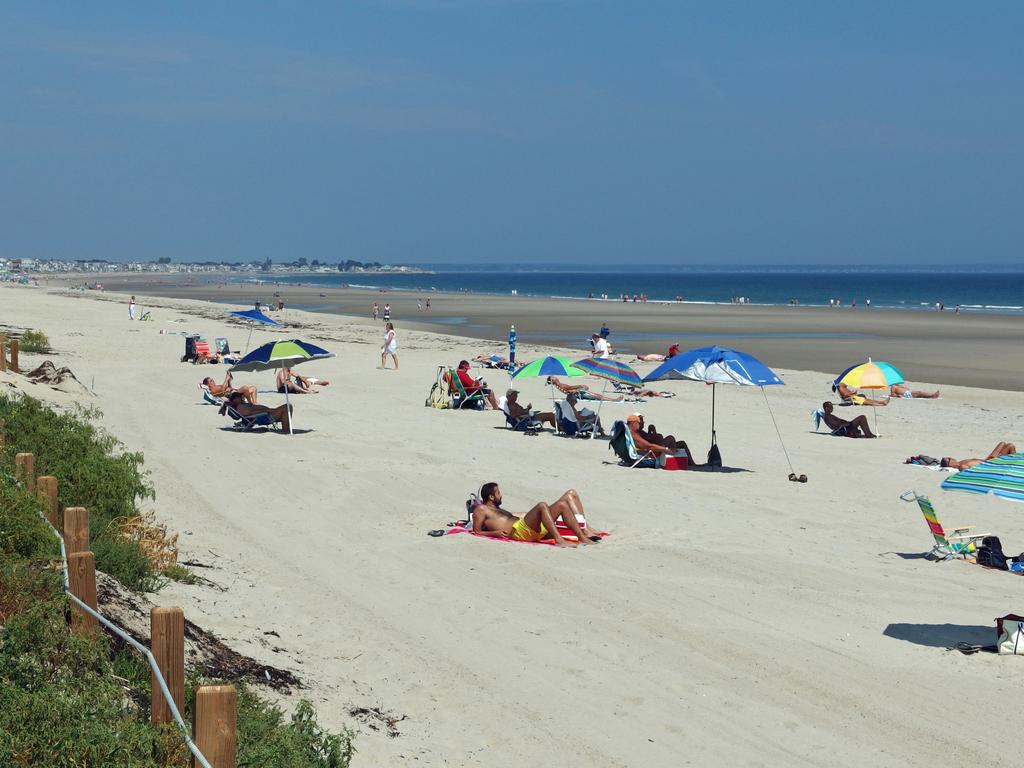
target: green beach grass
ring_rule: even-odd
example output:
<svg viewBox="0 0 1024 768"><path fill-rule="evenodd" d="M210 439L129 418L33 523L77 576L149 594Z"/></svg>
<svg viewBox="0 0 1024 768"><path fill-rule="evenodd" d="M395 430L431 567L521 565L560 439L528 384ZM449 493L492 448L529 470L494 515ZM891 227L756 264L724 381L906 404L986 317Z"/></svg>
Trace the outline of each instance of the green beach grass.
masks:
<svg viewBox="0 0 1024 768"><path fill-rule="evenodd" d="M14 450L37 453L37 472L58 475L61 491L75 498L61 500L88 506L95 522L94 546L99 567L131 587L146 589L156 587L158 578L136 545L104 536L108 522L118 516L134 514L137 501L154 495L142 472L142 454L124 453L117 441L90 423L96 413L60 414L31 399L0 396L0 415L7 423L7 444L0 453L0 765L63 768L97 768L114 765L147 768L190 765L190 756L176 727L149 724L150 672L145 660L129 648L113 644L103 632L89 638L70 633L67 621L69 606L55 562L59 557L58 541L42 518L39 500L13 482ZM347 768L354 752L350 732L332 734L319 727L312 706L303 699L290 717L238 683L238 765L289 768ZM190 722L193 691L198 684L221 682L200 679L193 669L187 671L185 720Z"/></svg>

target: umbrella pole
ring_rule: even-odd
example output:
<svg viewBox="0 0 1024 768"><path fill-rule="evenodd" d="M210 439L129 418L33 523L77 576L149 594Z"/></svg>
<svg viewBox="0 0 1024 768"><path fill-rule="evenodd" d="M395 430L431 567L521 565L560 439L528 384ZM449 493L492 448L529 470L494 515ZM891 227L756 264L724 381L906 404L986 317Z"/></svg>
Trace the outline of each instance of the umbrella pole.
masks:
<svg viewBox="0 0 1024 768"><path fill-rule="evenodd" d="M711 446L715 445L716 440L715 429L715 385L716 384L712 383L712 414L711 437Z"/></svg>
<svg viewBox="0 0 1024 768"><path fill-rule="evenodd" d="M599 421L600 413L604 399L603 401L607 388L607 380L604 380L604 382L601 393L602 399L598 401L597 417L593 428L590 433L590 439L594 439L597 432L597 424Z"/></svg>
<svg viewBox="0 0 1024 768"><path fill-rule="evenodd" d="M253 325L250 321L249 331L245 348L243 355L247 354L249 345L250 345Z"/></svg>
<svg viewBox="0 0 1024 768"><path fill-rule="evenodd" d="M286 411L288 415L289 423L289 434L294 435L293 426L292 414L290 406L290 400L289 396L290 384L286 379L285 381L284 387L286 400ZM284 370L284 365L282 363L281 370Z"/></svg>

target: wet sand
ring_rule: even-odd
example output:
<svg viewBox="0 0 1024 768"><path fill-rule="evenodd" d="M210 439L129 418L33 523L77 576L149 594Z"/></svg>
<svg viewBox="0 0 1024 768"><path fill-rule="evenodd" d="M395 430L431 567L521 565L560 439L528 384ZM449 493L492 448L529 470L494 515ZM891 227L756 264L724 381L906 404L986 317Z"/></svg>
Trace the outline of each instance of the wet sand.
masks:
<svg viewBox="0 0 1024 768"><path fill-rule="evenodd" d="M370 319L371 304L391 302L392 318L398 328L428 331L492 341L480 344L480 352L507 354L508 325L515 323L520 344L570 346L586 352L588 336L606 322L612 330L611 340L618 353L665 352L672 342L685 349L714 344L749 351L773 367L838 373L850 364L869 357L894 363L910 381L1017 391L1024 371L1024 317L906 310L649 303L494 296L475 294L401 292L288 284L219 283L213 275L103 275L105 289L151 296L198 299L248 307L258 299L266 304L279 292L288 308ZM431 311L417 311L416 301L430 297Z"/></svg>

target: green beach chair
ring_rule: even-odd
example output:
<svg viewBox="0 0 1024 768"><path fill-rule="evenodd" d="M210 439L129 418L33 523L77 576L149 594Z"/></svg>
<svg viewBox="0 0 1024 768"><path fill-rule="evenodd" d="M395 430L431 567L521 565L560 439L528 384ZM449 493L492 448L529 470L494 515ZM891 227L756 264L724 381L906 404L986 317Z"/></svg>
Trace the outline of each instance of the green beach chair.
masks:
<svg viewBox="0 0 1024 768"><path fill-rule="evenodd" d="M924 517L935 542L934 546L927 556L943 561L959 557L966 558L975 554L976 550L975 542L979 541L989 534L972 534L968 533L974 526L960 526L952 529L952 533L946 533L935 512L932 502L926 497L919 496L913 491L908 491L901 495L900 500L917 503Z"/></svg>
<svg viewBox="0 0 1024 768"><path fill-rule="evenodd" d="M449 368L447 376L449 387L449 391L452 401L452 408L457 409L467 408L476 409L483 409L486 405L485 397L482 391L478 391L471 394L467 392L458 376L457 371Z"/></svg>

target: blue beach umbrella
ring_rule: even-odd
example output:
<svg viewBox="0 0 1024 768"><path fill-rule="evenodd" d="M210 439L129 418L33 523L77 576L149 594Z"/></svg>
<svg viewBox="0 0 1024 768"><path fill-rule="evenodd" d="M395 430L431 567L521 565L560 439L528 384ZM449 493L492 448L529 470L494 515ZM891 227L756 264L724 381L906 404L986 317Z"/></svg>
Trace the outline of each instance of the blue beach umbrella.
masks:
<svg viewBox="0 0 1024 768"><path fill-rule="evenodd" d="M773 371L752 355L735 350L714 346L690 350L670 358L642 380L646 382L669 380L687 380L703 382L712 385L712 413L711 450L708 460L717 450L717 439L715 425L715 384L729 384L760 387L762 391L765 386L785 384ZM789 458L783 443L783 450Z"/></svg>
<svg viewBox="0 0 1024 768"><path fill-rule="evenodd" d="M233 373L288 368L313 360L329 358L336 356L321 347L294 339L268 342L249 353L229 370ZM286 404L290 414L290 407L288 387L285 387ZM292 420L289 419L291 433Z"/></svg>
<svg viewBox="0 0 1024 768"><path fill-rule="evenodd" d="M278 326L282 325L277 321L258 310L257 309L242 311L230 311L225 314L248 321L249 325L249 332L244 354L248 352L248 347L251 340L251 336L253 327L256 323L274 326Z"/></svg>
<svg viewBox="0 0 1024 768"><path fill-rule="evenodd" d="M982 494L991 494L1006 499L1024 502L1024 453L1015 453L986 460L968 469L959 471L945 479L941 485L942 490L961 491Z"/></svg>
<svg viewBox="0 0 1024 768"><path fill-rule="evenodd" d="M516 349L517 335L514 324L510 325L509 340L509 372L510 378L515 370L515 361Z"/></svg>
<svg viewBox="0 0 1024 768"><path fill-rule="evenodd" d="M752 355L734 350L715 346L690 350L670 358L642 380L646 382L676 379L691 380L714 384L732 384L751 386L782 385L782 381L773 371Z"/></svg>

